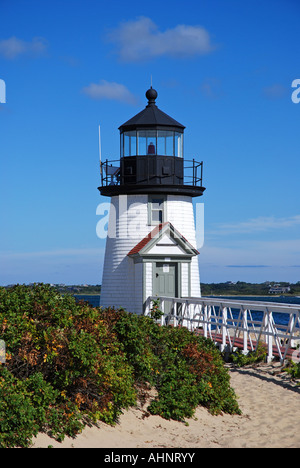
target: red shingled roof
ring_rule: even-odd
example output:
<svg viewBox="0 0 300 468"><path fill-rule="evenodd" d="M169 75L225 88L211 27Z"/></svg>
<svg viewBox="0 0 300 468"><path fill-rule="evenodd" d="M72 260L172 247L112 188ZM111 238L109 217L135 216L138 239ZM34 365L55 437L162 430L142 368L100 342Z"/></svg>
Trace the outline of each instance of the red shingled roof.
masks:
<svg viewBox="0 0 300 468"><path fill-rule="evenodd" d="M144 238L127 254L128 256L131 255L139 253L142 248L143 248L147 245L149 241L158 235L158 234L162 229L165 225L169 224L169 222L165 222L158 225Z"/></svg>
<svg viewBox="0 0 300 468"><path fill-rule="evenodd" d="M167 225L169 225L172 229L176 231L172 224L170 222L166 222L158 225L144 238L127 254L128 256L132 255L137 254L154 238L158 236L159 232ZM199 252L180 234L179 234L177 230L177 233L181 238L195 253L195 254L199 254Z"/></svg>

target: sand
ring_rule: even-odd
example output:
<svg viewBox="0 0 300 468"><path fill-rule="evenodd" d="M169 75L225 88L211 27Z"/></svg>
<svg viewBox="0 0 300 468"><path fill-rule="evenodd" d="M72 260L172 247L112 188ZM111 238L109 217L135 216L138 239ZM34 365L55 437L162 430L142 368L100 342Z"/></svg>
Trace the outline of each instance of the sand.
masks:
<svg viewBox="0 0 300 468"><path fill-rule="evenodd" d="M242 415L228 415L212 416L206 409L201 407L197 408L194 418L187 420L188 425L180 422L165 420L158 416L145 417L143 407L131 408L120 416L119 422L114 428L101 423L100 427L88 427L74 439L66 438L61 444L44 434L39 434L33 443L33 448L52 446L56 448L198 448L300 448L300 387L285 373L280 372L280 364L269 364L253 368L249 367L239 369L230 367L231 383L238 397L239 405L242 411Z"/></svg>

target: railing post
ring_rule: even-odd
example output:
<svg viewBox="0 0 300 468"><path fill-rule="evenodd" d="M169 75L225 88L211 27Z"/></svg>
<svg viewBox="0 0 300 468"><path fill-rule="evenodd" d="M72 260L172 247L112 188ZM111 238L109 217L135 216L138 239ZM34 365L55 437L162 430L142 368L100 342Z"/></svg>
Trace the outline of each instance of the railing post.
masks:
<svg viewBox="0 0 300 468"><path fill-rule="evenodd" d="M190 305L188 300L186 300L182 306L183 325L184 326L186 326L191 332L193 329L193 324L191 320L191 309L192 305ZM183 309L183 305L185 306Z"/></svg>
<svg viewBox="0 0 300 468"><path fill-rule="evenodd" d="M201 185L202 187L203 173L203 160L201 163Z"/></svg>
<svg viewBox="0 0 300 468"><path fill-rule="evenodd" d="M267 339L268 350L267 361L268 363L272 361L273 357L273 345L272 326L271 322L272 318L272 312L268 310L267 313L268 318L267 327L267 334L268 332Z"/></svg>
<svg viewBox="0 0 300 468"><path fill-rule="evenodd" d="M165 317L165 313L164 311L165 307L165 303L163 298L161 301L161 310L163 313L163 315L161 317L161 325L164 325Z"/></svg>
<svg viewBox="0 0 300 468"><path fill-rule="evenodd" d="M145 310L144 315L146 316L150 315L150 308L151 302L150 295L146 300L145 306Z"/></svg>
<svg viewBox="0 0 300 468"><path fill-rule="evenodd" d="M173 312L174 322L174 326L178 326L179 321L178 308L179 307L175 307L175 301L173 297L171 304L171 316Z"/></svg>
<svg viewBox="0 0 300 468"><path fill-rule="evenodd" d="M247 309L243 309L243 349L242 353L244 354L248 354L248 336L247 317Z"/></svg>
<svg viewBox="0 0 300 468"><path fill-rule="evenodd" d="M225 351L224 350L226 346L227 330L227 309L226 307L222 307L222 340L221 351Z"/></svg>
<svg viewBox="0 0 300 468"><path fill-rule="evenodd" d="M195 160L193 157L193 180L192 184L195 185Z"/></svg>
<svg viewBox="0 0 300 468"><path fill-rule="evenodd" d="M203 314L204 324L203 322L204 337L207 338L208 333L208 322L207 324L208 318L208 306L206 305L201 307L203 307Z"/></svg>
<svg viewBox="0 0 300 468"><path fill-rule="evenodd" d="M211 305L209 305L208 308L207 314L208 328L208 332L210 338L211 336Z"/></svg>

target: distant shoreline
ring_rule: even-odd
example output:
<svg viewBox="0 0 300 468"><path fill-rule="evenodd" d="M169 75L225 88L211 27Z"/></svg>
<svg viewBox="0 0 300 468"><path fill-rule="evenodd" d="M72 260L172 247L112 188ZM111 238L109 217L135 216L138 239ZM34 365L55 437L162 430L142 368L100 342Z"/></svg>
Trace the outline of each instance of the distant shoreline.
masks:
<svg viewBox="0 0 300 468"><path fill-rule="evenodd" d="M232 296L240 297L244 296L251 297L264 297L268 298L273 297L293 297L300 298L300 296L299 295L289 294L276 295L276 294L263 295L255 294L248 294L242 295L244 294L212 294L208 295L207 294L200 296L203 297L234 297ZM97 293L89 292L91 293L82 292L78 293L77 291L76 293L71 295L78 296L92 296L101 295L101 292Z"/></svg>
<svg viewBox="0 0 300 468"><path fill-rule="evenodd" d="M72 294L74 296L95 296L99 295L100 297L101 293L100 292L98 293L88 292L90 293L83 292L79 292L81 293L75 292L77 293L69 293Z"/></svg>
<svg viewBox="0 0 300 468"><path fill-rule="evenodd" d="M255 297L276 298L280 297L291 298L300 298L300 280L296 283L281 282L255 283L248 283L240 281L234 283L229 282L217 283L207 283L201 282L201 292L203 297L207 297L211 296L218 297ZM101 295L101 284L84 284L79 285L73 284L50 284L61 294L69 294L73 296L81 296L79 295L92 296ZM279 291L275 291L274 293L268 293L271 287L279 287ZM289 288L291 291L280 291L280 288ZM9 288L14 286L14 284L3 286L5 288Z"/></svg>
<svg viewBox="0 0 300 468"><path fill-rule="evenodd" d="M213 294L209 295L205 294L206 295L202 295L202 297L234 297L232 296L239 297L263 297L267 298L274 297L294 297L299 298L300 296L291 294L270 294L266 295L254 294Z"/></svg>

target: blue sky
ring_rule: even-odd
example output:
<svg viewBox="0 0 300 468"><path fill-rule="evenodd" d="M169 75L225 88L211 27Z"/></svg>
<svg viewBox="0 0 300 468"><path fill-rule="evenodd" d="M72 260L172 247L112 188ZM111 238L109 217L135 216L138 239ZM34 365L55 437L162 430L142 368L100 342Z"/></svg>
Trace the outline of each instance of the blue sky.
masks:
<svg viewBox="0 0 300 468"><path fill-rule="evenodd" d="M62 283L101 283L105 241L96 236L98 203L109 201L99 196L98 127L100 123L103 158L116 159L119 154L119 137L118 126L144 108L151 75L158 93L157 106L185 125L185 157L204 161L204 184L208 189L197 202L205 204L205 241L200 253L201 265L200 275L203 282L236 281L300 281L300 221L299 186L300 160L300 104L292 101L292 81L300 78L299 22L300 6L298 0L273 0L242 2L238 0L158 1L74 1L0 0L0 78L6 82L6 103L0 103L0 284L39 282Z"/></svg>

